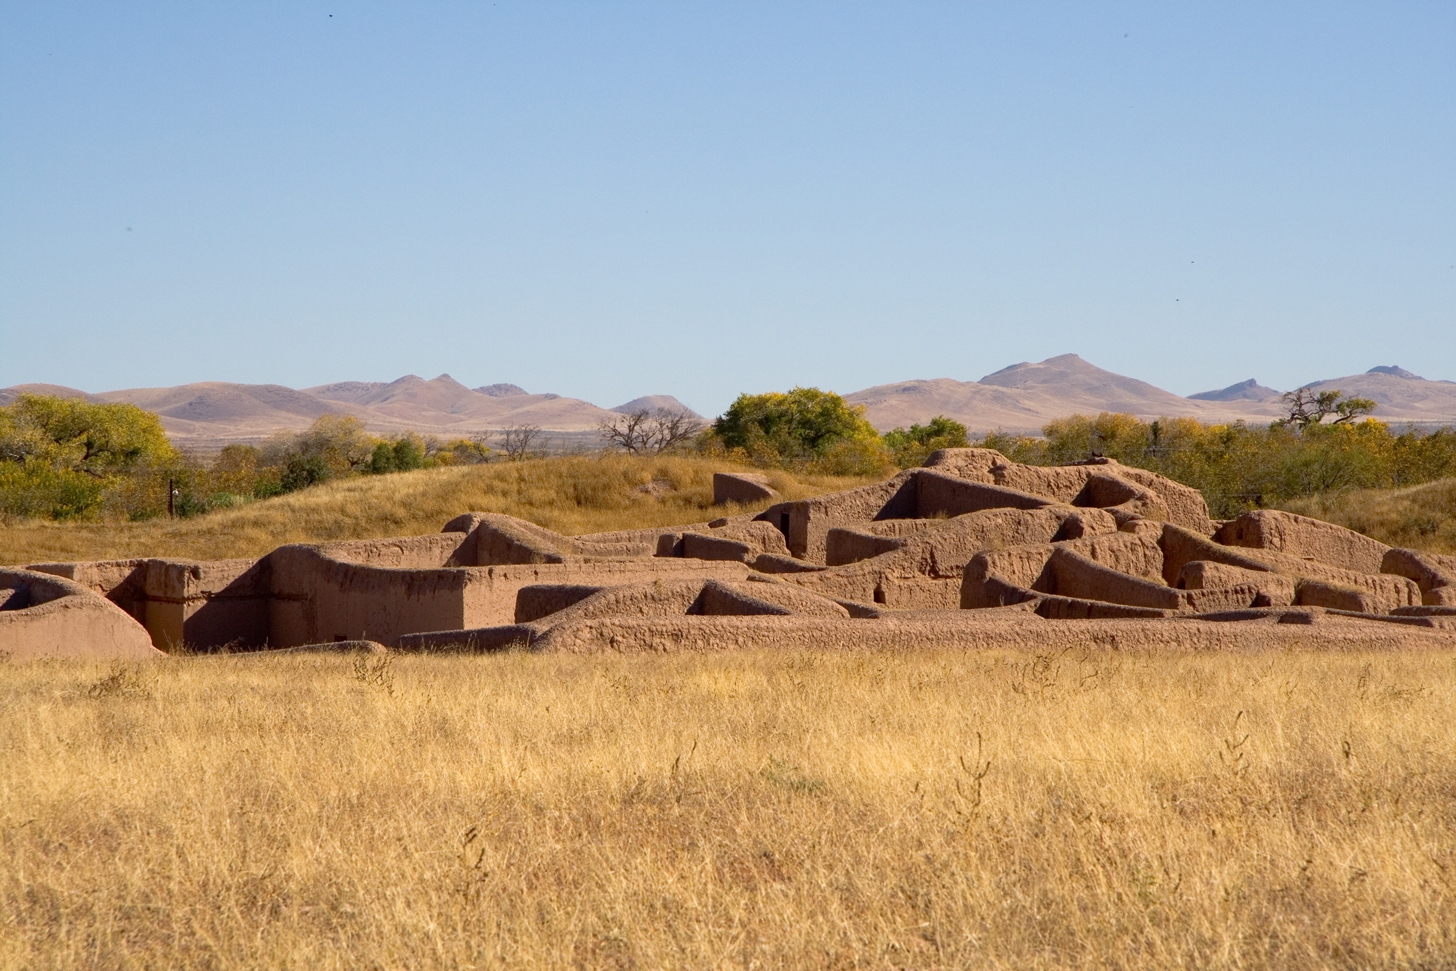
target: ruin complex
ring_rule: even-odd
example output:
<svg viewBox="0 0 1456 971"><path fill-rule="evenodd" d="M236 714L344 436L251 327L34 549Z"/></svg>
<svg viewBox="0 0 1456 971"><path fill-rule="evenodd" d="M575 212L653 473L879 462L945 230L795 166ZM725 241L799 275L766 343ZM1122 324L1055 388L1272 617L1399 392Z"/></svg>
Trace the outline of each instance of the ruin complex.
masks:
<svg viewBox="0 0 1456 971"><path fill-rule="evenodd" d="M258 560L183 561L157 558L49 564L0 571L0 652L18 658L46 656L143 657L159 653L307 649L368 643L402 651L457 650L671 651L745 647L892 648L923 646L978 648L1142 647L1199 650L1280 647L1414 648L1456 646L1456 558L1391 548L1341 527L1279 511L1259 509L1224 523L1210 519L1202 495L1165 477L1103 459L1052 468L1017 465L991 449L945 449L883 483L697 524L568 537L506 515L467 512L429 536L282 546ZM776 499L760 477L719 474L714 487L719 502Z"/></svg>

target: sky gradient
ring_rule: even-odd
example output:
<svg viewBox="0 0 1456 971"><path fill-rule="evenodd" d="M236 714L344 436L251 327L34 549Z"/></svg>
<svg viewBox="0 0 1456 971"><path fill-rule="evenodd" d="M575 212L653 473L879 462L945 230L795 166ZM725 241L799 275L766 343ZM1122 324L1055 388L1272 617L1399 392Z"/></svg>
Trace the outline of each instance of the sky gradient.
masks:
<svg viewBox="0 0 1456 971"><path fill-rule="evenodd" d="M1428 378L1456 380L1456 4L776 3L20 3L0 1L0 386L43 381L95 391L215 380L302 386L447 372L470 387L503 381L610 405L659 392L716 415L738 394L812 385L845 393L912 377L972 380L1010 364L1069 352L1184 395L1251 378L1280 389L1396 363Z"/></svg>

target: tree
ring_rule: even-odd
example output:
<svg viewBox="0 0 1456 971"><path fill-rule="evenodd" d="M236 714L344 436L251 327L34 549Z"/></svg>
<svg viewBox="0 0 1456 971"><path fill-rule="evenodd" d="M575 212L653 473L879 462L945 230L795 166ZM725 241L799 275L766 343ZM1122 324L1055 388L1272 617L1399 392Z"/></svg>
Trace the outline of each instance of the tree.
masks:
<svg viewBox="0 0 1456 971"><path fill-rule="evenodd" d="M712 425L713 434L729 449L742 449L752 455L765 457L776 456L780 461L803 461L822 457L840 443L856 442L883 447L880 436L865 418L863 407L850 407L839 395L813 388L796 388L787 393L743 394Z"/></svg>
<svg viewBox="0 0 1456 971"><path fill-rule="evenodd" d="M630 454L655 455L675 450L700 434L704 427L703 421L687 410L651 409L642 408L599 422L597 428L607 446L624 450Z"/></svg>
<svg viewBox="0 0 1456 971"><path fill-rule="evenodd" d="M335 472L319 454L295 454L288 458L280 483L280 492L292 492L328 481L335 477Z"/></svg>
<svg viewBox="0 0 1456 971"><path fill-rule="evenodd" d="M473 465L488 462L492 451L488 446L488 433L481 432L466 438L453 439L439 446L431 455L437 464L446 465Z"/></svg>
<svg viewBox="0 0 1456 971"><path fill-rule="evenodd" d="M933 451L946 448L963 448L969 446L967 427L960 423L941 415L934 418L926 425L912 424L909 429L897 428L884 434L884 442L894 454L896 462L903 468L921 465Z"/></svg>
<svg viewBox="0 0 1456 971"><path fill-rule="evenodd" d="M43 463L53 468L83 473L101 479L115 472L139 466L171 464L179 459L164 430L158 416L130 404L91 404L82 399L26 394L19 397L13 405L0 409L0 460Z"/></svg>
<svg viewBox="0 0 1456 971"><path fill-rule="evenodd" d="M292 463L303 469L294 459L317 459L328 472L329 478L367 469L372 461L377 440L365 432L363 423L354 416L329 413L318 417L307 430L292 434L282 433L266 441L261 449L263 465L286 467ZM317 467L317 463L307 463L311 469Z"/></svg>
<svg viewBox="0 0 1456 971"><path fill-rule="evenodd" d="M504 452L509 460L514 461L537 457L538 451L534 449L540 439L543 430L538 426L527 424L520 424L504 427L498 434L500 451Z"/></svg>
<svg viewBox="0 0 1456 971"><path fill-rule="evenodd" d="M1302 431L1321 424L1326 416L1334 414L1339 416L1331 424L1347 424L1374 411L1378 403L1366 398L1347 397L1338 389L1316 392L1309 386L1282 395L1282 399L1289 407L1289 416L1274 423L1278 425L1293 424Z"/></svg>

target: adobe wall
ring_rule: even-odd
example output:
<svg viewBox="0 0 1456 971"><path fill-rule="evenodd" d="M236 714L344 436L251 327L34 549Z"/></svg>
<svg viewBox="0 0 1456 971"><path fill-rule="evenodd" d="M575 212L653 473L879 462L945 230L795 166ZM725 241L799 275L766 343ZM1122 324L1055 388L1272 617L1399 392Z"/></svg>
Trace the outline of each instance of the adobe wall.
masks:
<svg viewBox="0 0 1456 971"><path fill-rule="evenodd" d="M655 653L745 649L768 650L879 650L934 649L1043 652L1052 649L1179 651L1388 650L1451 649L1450 632L1369 621L1329 622L1311 625L1174 620L1054 620L1018 612L1014 617L983 618L979 612L948 611L934 619L835 620L830 618L755 616L738 617L616 618L586 620L553 628L536 643L534 649L588 653L605 651Z"/></svg>
<svg viewBox="0 0 1456 971"><path fill-rule="evenodd" d="M403 635L429 631L462 630L515 623L517 593L527 585L605 586L685 576L742 579L750 569L740 562L649 558L602 562L510 564L483 567L408 569L362 565L333 559L323 547L297 545L281 547L272 554L271 646L286 647L336 640L368 639L390 644Z"/></svg>
<svg viewBox="0 0 1456 971"><path fill-rule="evenodd" d="M713 505L722 505L734 503L747 505L766 501L777 497L778 493L770 487L767 475L756 473L714 473L712 482L713 486Z"/></svg>
<svg viewBox="0 0 1456 971"><path fill-rule="evenodd" d="M266 562L247 559L200 561L137 558L124 560L69 563L36 564L27 568L70 579L113 603L146 628L153 645L166 651L183 647L206 650L228 645L237 648L260 647L268 640L269 593Z"/></svg>
<svg viewBox="0 0 1456 971"><path fill-rule="evenodd" d="M1451 645L1456 627L1456 559L1387 548L1339 527L1281 513L1253 513L1214 530L1200 495L1160 476L1102 461L1051 469L1016 466L990 449L938 451L929 465L873 486L773 506L765 512L682 526L567 537L511 516L467 513L433 536L282 546L263 558L198 562L158 559L46 565L42 569L83 583L31 573L24 585L0 586L0 626L11 636L98 624L124 640L142 629L105 595L145 622L153 643L165 647L297 648L370 641L419 650L462 644L472 651L526 644L535 649L700 649L692 645L788 645L810 629L817 647L872 646L925 636L950 645L1100 643L1099 637L1136 645L1199 649L1291 643L1288 628L1318 626L1324 639L1358 629L1365 640L1441 638Z"/></svg>
<svg viewBox="0 0 1456 971"><path fill-rule="evenodd" d="M1164 576L1174 583L1185 564L1197 560L1205 560L1256 570L1264 570L1294 577L1298 581L1320 581L1314 584L1306 584L1312 605L1331 606L1325 587L1330 584L1362 591L1368 595L1368 602L1376 613L1388 613L1396 608L1423 604L1421 590L1416 582L1405 577L1383 573L1363 573L1326 565L1321 562L1267 549L1225 546L1169 524L1163 528L1161 544L1165 552Z"/></svg>
<svg viewBox="0 0 1456 971"><path fill-rule="evenodd" d="M206 651L226 646L232 649L259 648L269 641L270 568L268 560L245 559L202 561L148 560L145 573L145 624L154 645L169 652L184 647Z"/></svg>
<svg viewBox="0 0 1456 971"><path fill-rule="evenodd" d="M120 608L80 584L49 574L26 570L0 569L0 656L21 661L49 657L132 660L160 656L142 626Z"/></svg>
<svg viewBox="0 0 1456 971"><path fill-rule="evenodd" d="M1277 510L1254 510L1224 524L1213 534L1216 541L1225 545L1263 549L1318 561L1326 565L1361 573L1379 573L1384 557L1392 548L1367 536L1333 524Z"/></svg>
<svg viewBox="0 0 1456 971"><path fill-rule="evenodd" d="M146 566L149 561L146 557L108 561L34 564L28 565L24 569L59 576L79 584L97 595L110 600L140 623L145 623L146 597L145 588Z"/></svg>
<svg viewBox="0 0 1456 971"><path fill-rule="evenodd" d="M1413 550L1391 549L1382 558L1380 572L1406 577L1417 584L1422 596L1422 604L1428 606L1456 606L1456 557L1422 553Z"/></svg>
<svg viewBox="0 0 1456 971"><path fill-rule="evenodd" d="M1208 514L1206 501L1198 491L1149 471L1127 466L1110 459L1095 459L1090 462L1064 466L1045 467L1020 465L1009 462L991 469L990 473L996 484L1075 505L1102 505L1083 492L1092 476L1107 475L1128 481L1154 494L1164 510L1153 518L1163 519L1206 536L1212 534L1214 525Z"/></svg>
<svg viewBox="0 0 1456 971"><path fill-rule="evenodd" d="M818 564L825 562L827 532L830 528L883 519L912 519L918 516L915 479L918 470L908 470L882 483L825 496L776 504L754 518L771 524L780 529L793 556Z"/></svg>
<svg viewBox="0 0 1456 971"><path fill-rule="evenodd" d="M468 534L443 529L441 533L420 536L362 540L336 541L313 545L325 555L333 559L365 566L398 569L435 569L453 566L467 566L476 564L464 560L468 550L472 555L475 551L468 545Z"/></svg>
<svg viewBox="0 0 1456 971"><path fill-rule="evenodd" d="M874 543L896 543L894 549L825 570L784 578L812 591L825 595L898 609L955 608L960 605L962 576L967 563L979 552L1117 531L1113 517L1103 511L1052 505L1039 500L1043 505L1034 509L992 508L961 515L948 520L918 521L929 527L898 538L866 536L847 542L858 534L837 530L831 532L837 557L872 549Z"/></svg>
<svg viewBox="0 0 1456 971"><path fill-rule="evenodd" d="M1043 497L997 485L967 480L933 470L918 470L915 474L915 516L924 520L937 516L952 517L992 509L1013 509L1026 510L1044 508L1052 502Z"/></svg>

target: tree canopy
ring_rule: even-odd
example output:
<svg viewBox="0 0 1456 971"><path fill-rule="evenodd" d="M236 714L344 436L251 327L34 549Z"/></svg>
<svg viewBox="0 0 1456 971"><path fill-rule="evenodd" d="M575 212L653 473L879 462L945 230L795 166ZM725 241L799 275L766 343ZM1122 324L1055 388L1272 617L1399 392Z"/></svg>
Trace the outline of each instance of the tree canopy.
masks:
<svg viewBox="0 0 1456 971"><path fill-rule="evenodd" d="M963 448L969 445L967 426L941 415L932 419L925 425L913 424L908 428L895 428L884 435L884 442L894 455L897 463L903 468L921 465L933 451L946 448Z"/></svg>
<svg viewBox="0 0 1456 971"><path fill-rule="evenodd" d="M176 462L178 455L165 434L158 416L130 404L93 404L80 399L27 394L19 397L14 404L0 409L0 460L24 463L41 463L53 469L80 472L99 478L114 472L143 465L158 465Z"/></svg>
<svg viewBox="0 0 1456 971"><path fill-rule="evenodd" d="M1336 425L1349 423L1374 411L1378 404L1369 398L1348 397L1339 389L1316 392L1311 388L1306 387L1282 395L1282 399L1289 408L1289 416L1275 424L1293 424L1302 431L1321 424L1326 416L1333 414L1337 416L1332 423Z"/></svg>
<svg viewBox="0 0 1456 971"><path fill-rule="evenodd" d="M713 424L713 433L729 448L739 448L752 453L770 450L787 459L807 459L824 456L834 447L843 443L880 443L879 435L864 417L863 407L850 407L839 395L814 388L799 387L786 393L742 394Z"/></svg>

